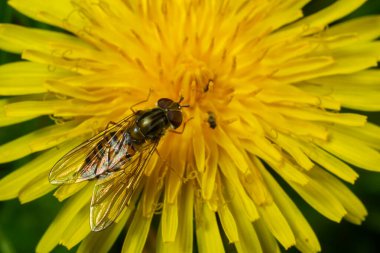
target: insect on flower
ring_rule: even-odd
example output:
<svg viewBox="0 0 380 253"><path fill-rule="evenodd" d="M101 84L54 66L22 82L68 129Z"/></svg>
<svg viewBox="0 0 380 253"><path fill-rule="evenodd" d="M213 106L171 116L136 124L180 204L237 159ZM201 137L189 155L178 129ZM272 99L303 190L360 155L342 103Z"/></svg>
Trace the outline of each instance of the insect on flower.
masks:
<svg viewBox="0 0 380 253"><path fill-rule="evenodd" d="M100 231L111 225L129 203L141 180L145 167L156 148L161 138L169 127L176 129L182 124L182 107L188 107L188 105L180 105L183 97L177 102L167 98L162 98L158 100L156 108L138 111L119 122L113 124L92 138L79 145L64 156L54 165L50 172L49 181L53 184L68 184L81 182L87 180L97 179L94 189L90 209L90 225L92 231Z"/></svg>
<svg viewBox="0 0 380 253"><path fill-rule="evenodd" d="M208 114L208 121L207 119L210 128L215 129L217 126L215 114L213 112L209 111Z"/></svg>

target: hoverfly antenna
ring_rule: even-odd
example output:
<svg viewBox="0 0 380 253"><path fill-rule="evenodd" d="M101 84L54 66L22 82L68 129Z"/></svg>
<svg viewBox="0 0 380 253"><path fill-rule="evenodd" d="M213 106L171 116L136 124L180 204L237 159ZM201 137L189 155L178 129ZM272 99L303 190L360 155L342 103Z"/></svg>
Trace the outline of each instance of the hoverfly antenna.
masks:
<svg viewBox="0 0 380 253"><path fill-rule="evenodd" d="M181 109L183 107L190 107L190 105L189 104L185 105L181 105L179 104L184 100L184 98L181 94L179 101L177 102L179 106L180 105Z"/></svg>

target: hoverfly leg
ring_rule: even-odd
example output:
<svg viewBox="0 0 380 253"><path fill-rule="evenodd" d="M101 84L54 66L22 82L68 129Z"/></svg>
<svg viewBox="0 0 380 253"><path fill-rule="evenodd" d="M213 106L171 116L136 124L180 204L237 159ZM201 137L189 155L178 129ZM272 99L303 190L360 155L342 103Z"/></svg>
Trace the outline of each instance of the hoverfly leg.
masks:
<svg viewBox="0 0 380 253"><path fill-rule="evenodd" d="M135 112L134 107L136 107L138 105L146 102L149 101L150 96L152 92L152 89L149 89L148 95L146 99L139 102L135 104L131 105L129 109L134 113L132 114L136 114L136 110Z"/></svg>
<svg viewBox="0 0 380 253"><path fill-rule="evenodd" d="M183 123L183 126L181 130L179 131L174 130L170 129L168 131L172 133L179 134L183 134L184 131L187 123L194 118L192 117L188 119Z"/></svg>
<svg viewBox="0 0 380 253"><path fill-rule="evenodd" d="M110 126L114 126L119 124L113 121L111 121L109 122L108 123L106 127L106 129L110 128Z"/></svg>

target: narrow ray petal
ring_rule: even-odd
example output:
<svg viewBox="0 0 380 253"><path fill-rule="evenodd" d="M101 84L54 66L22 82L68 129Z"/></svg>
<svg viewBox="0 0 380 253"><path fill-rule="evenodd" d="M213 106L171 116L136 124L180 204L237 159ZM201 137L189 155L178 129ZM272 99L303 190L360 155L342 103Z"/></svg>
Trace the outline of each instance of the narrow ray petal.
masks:
<svg viewBox="0 0 380 253"><path fill-rule="evenodd" d="M122 251L120 252L142 252L149 230L152 218L152 216L147 217L143 216L142 208L142 204L140 203L136 211L135 211L133 219L131 224L128 230L128 232L123 244Z"/></svg>
<svg viewBox="0 0 380 253"><path fill-rule="evenodd" d="M183 187L183 191L179 197L178 209L178 227L175 240L172 242L166 242L162 239L164 235L161 228L158 232L158 239L157 252L178 252L189 253L193 252L193 218L194 196L194 187L190 182Z"/></svg>
<svg viewBox="0 0 380 253"><path fill-rule="evenodd" d="M201 253L206 253L211 251L220 252L224 252L224 249L217 222L215 214L208 206L208 205L203 202L199 199L195 199L195 222L196 228L195 232L196 232L198 251Z"/></svg>
<svg viewBox="0 0 380 253"><path fill-rule="evenodd" d="M130 216L133 211L133 208L128 208L126 212L122 214L122 218L119 222L115 224L107 230L94 233L93 232L83 240L78 249L77 253L85 253L89 252L96 253L108 252L125 226L126 223ZM88 208L86 211L89 212ZM87 224L87 225L89 229L89 225ZM88 218L87 221L88 224Z"/></svg>
<svg viewBox="0 0 380 253"><path fill-rule="evenodd" d="M73 220L77 213L81 210L84 205L89 205L89 201L92 193L92 184L86 187L67 202L61 210L55 219L51 224L41 239L38 245L37 244L36 252L49 252L53 250L55 246L59 243L63 234L69 225L71 220Z"/></svg>

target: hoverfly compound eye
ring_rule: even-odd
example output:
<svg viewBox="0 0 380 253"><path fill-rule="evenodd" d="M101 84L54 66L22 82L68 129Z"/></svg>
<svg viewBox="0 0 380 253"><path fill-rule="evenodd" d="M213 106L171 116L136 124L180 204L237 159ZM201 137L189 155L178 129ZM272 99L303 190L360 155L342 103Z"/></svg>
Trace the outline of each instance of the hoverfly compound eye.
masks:
<svg viewBox="0 0 380 253"><path fill-rule="evenodd" d="M175 129L179 127L182 123L182 112L180 111L174 110L170 110L172 111L168 111L167 116L168 120L173 128Z"/></svg>
<svg viewBox="0 0 380 253"><path fill-rule="evenodd" d="M173 104L174 103L173 100L172 100L168 98L162 98L158 100L157 105L159 108L166 109L170 108Z"/></svg>

